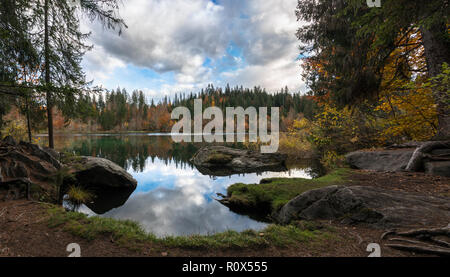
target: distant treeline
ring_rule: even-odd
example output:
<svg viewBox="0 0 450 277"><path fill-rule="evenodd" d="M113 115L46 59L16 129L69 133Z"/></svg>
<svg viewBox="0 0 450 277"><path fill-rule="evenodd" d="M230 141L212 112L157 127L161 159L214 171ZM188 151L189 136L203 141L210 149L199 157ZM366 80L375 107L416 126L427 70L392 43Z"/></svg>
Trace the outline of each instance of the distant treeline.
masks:
<svg viewBox="0 0 450 277"><path fill-rule="evenodd" d="M274 94L270 94L259 87L250 88L236 87L232 88L228 85L224 88L216 88L212 85L211 85L197 93L178 93L173 98L165 97L157 103L153 100L147 101L142 91L136 89L130 93L125 89L118 89L110 91L105 94L91 97L87 96L81 101L85 102L82 106L84 110L80 119L64 126L56 126L56 128L68 128L72 125L89 124L89 128L98 131L158 131L165 132L169 131L174 123L170 118L170 114L173 109L180 106L188 107L193 114L194 99L202 99L203 109L212 106L216 106L225 110L226 107L280 107L281 128L285 129L295 119L301 116L312 119L315 114L315 101L306 96L295 93L290 93L287 87Z"/></svg>

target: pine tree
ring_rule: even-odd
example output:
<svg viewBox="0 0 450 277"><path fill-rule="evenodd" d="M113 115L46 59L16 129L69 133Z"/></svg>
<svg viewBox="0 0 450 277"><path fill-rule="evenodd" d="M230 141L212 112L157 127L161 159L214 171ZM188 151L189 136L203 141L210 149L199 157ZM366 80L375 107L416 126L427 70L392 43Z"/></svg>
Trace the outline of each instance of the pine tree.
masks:
<svg viewBox="0 0 450 277"><path fill-rule="evenodd" d="M69 1L44 0L43 6L40 0L34 0L32 5L33 7L31 15L37 26L42 28L44 32L44 36L43 40L37 40L38 49L42 53L44 68L43 76L44 76L43 84L45 88L47 101L48 130L49 136L49 147L54 148L53 129L53 118L52 109L55 104L64 114L68 116L74 113L73 105L77 98L84 94L87 84L80 63L85 52L91 49L91 46L85 44L88 34L81 33L77 12L79 8L83 13L87 13L91 20L98 19L108 28L120 27L126 27L123 21L116 14L118 7L116 0L108 0L104 1L96 0L81 0L78 6L71 5Z"/></svg>

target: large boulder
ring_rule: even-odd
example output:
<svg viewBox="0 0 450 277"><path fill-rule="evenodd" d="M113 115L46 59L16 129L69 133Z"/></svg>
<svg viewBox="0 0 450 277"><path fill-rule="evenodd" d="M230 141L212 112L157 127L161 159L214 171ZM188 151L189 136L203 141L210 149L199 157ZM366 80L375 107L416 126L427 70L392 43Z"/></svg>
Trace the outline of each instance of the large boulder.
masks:
<svg viewBox="0 0 450 277"><path fill-rule="evenodd" d="M363 151L352 152L346 155L347 162L352 168L359 169L379 171L388 171L392 172L399 171L424 171L429 174L444 176L450 176L450 141L430 141L426 142L415 142L399 145L394 145L385 150Z"/></svg>
<svg viewBox="0 0 450 277"><path fill-rule="evenodd" d="M226 176L234 174L270 171L283 171L287 170L285 163L287 155L276 153L262 153L254 151L240 149L236 149L223 146L208 146L200 149L193 157L191 161L201 173L207 175L222 176Z"/></svg>
<svg viewBox="0 0 450 277"><path fill-rule="evenodd" d="M94 188L100 187L113 188L136 188L137 182L127 171L118 165L111 161L103 158L91 157L81 156L83 157L77 157L76 161L70 165L71 169L71 173L73 173L77 183L83 186Z"/></svg>
<svg viewBox="0 0 450 277"><path fill-rule="evenodd" d="M55 174L62 166L58 159L55 158L53 153L37 145L24 142L16 143L12 137L7 137L0 142L0 182L9 182L26 179L31 183L36 184L45 189L51 189L54 187L52 178Z"/></svg>
<svg viewBox="0 0 450 277"><path fill-rule="evenodd" d="M415 149L399 149L395 150L366 151L358 151L352 152L346 155L346 160L349 165L353 168L358 169L373 170L378 171L390 171L392 172L405 170L406 167Z"/></svg>
<svg viewBox="0 0 450 277"><path fill-rule="evenodd" d="M380 228L393 227L417 226L418 225L424 226L437 224L441 224L450 222L450 198L446 197L428 196L389 190L366 186L332 186L309 191L298 196L290 201L274 216L276 221L282 224L286 224L295 219L303 219L308 220L325 219L329 220L336 219L342 220L345 223L368 223Z"/></svg>

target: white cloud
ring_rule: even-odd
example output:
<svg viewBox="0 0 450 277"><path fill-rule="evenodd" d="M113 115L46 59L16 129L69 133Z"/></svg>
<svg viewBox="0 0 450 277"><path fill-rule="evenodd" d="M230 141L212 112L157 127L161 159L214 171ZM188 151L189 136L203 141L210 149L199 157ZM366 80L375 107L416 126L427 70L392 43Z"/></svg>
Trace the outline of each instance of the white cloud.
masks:
<svg viewBox="0 0 450 277"><path fill-rule="evenodd" d="M249 0L245 1L235 0L220 1L218 6L207 0L174 0L170 1L152 0L127 0L119 12L129 26L119 38L115 33L106 31L98 24L90 24L93 33L91 39L95 47L93 52L86 55L85 66L89 78L94 78L99 82L108 78L112 71L120 69L126 65L150 69L161 74L174 72L174 80L170 83L166 83L157 88L147 86L145 80L136 83L136 88L147 87L151 95L156 91L166 94L183 91L195 91L209 83L224 85L228 83L235 85L253 86L260 85L272 92L286 85L295 90L302 87L299 64L296 60L298 53L298 42L294 36L299 25L295 16L296 0ZM232 58L233 67L224 72L216 62L227 55L227 49L231 42L242 50L242 57ZM207 58L212 60L213 68L204 64Z"/></svg>
<svg viewBox="0 0 450 277"><path fill-rule="evenodd" d="M123 61L109 53L104 50L102 46L96 45L91 51L86 53L83 61L88 77L100 82L109 79L116 68L123 68L127 65Z"/></svg>
<svg viewBox="0 0 450 277"><path fill-rule="evenodd" d="M234 71L225 72L221 74L224 84L228 83L232 86L240 86L249 87L260 86L267 89L267 91L272 92L278 91L286 86L290 88L291 91L304 89L300 81L299 64L289 61L285 62L279 61L278 61L264 65L250 65L244 68Z"/></svg>

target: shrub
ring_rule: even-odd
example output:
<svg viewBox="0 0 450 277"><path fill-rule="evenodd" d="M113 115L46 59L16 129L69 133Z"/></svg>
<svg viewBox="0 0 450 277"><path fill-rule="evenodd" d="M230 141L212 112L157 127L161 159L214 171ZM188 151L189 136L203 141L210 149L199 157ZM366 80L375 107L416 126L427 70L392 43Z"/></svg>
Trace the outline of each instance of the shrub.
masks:
<svg viewBox="0 0 450 277"><path fill-rule="evenodd" d="M11 136L17 141L24 141L28 140L27 129L25 121L21 119L14 119L16 120L11 120L6 122L3 127L0 133L5 137L7 136Z"/></svg>

